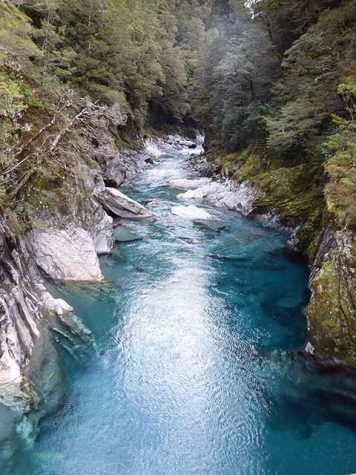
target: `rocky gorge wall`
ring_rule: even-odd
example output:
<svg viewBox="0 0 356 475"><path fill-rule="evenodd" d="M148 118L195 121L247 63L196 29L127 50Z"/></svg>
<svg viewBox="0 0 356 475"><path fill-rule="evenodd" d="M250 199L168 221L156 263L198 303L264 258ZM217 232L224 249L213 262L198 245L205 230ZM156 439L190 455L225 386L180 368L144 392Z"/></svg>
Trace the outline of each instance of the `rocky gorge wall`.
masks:
<svg viewBox="0 0 356 475"><path fill-rule="evenodd" d="M76 145L70 155L70 169L60 187L36 182L36 178L28 183L19 198L30 209L31 222L24 232L19 232L11 210L2 210L0 226L0 441L4 456L11 455L17 436L30 440L36 432L37 423L44 415L53 411L63 398L64 389L58 352L59 347L75 358L85 356L93 344L90 332L75 315L72 308L63 300L54 298L48 290L46 282L55 282L73 284L102 284L104 280L97 256L112 252L115 243L114 228L122 217L136 219L152 218L152 213L111 186L122 184L152 162L151 154L145 153L144 143L140 140L135 149L125 148L119 141L118 127L125 127L126 118L121 115L119 107L115 105L110 108L106 106L95 107L83 129L74 126L65 138ZM87 132L88 122L93 133Z"/></svg>

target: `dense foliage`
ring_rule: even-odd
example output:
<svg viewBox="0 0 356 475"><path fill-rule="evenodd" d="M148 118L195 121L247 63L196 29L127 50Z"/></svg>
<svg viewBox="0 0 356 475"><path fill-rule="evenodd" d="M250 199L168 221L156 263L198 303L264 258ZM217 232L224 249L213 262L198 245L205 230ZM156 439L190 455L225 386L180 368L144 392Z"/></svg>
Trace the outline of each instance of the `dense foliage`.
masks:
<svg viewBox="0 0 356 475"><path fill-rule="evenodd" d="M355 65L352 56L355 38L355 7L352 1L310 1L263 0L250 3L250 12L238 2L220 0L220 14L211 20L213 25L210 44L207 49L196 81L202 86L199 101L196 105L197 113L205 124L209 124L208 132L225 147L231 150L243 149L250 144L261 144L280 155L299 155L305 153L318 137L324 133L332 123L332 114L345 114L346 110L338 92L338 86L345 76L350 76Z"/></svg>
<svg viewBox="0 0 356 475"><path fill-rule="evenodd" d="M313 230L319 230L323 219L324 195L329 216L336 218L337 226L355 227L356 214L353 203L356 186L355 130L356 68L355 56L356 10L354 0L262 0L246 2L235 0L217 0L210 16L207 44L195 76L196 91L194 111L206 128L208 145L226 158L221 162L224 171L241 180L250 179L267 194L261 202L263 210L275 208L288 218L302 217L305 223L305 242L308 246L314 238Z"/></svg>
<svg viewBox="0 0 356 475"><path fill-rule="evenodd" d="M28 0L21 3L21 8L31 19L35 27L34 40L43 53L40 63L44 81L53 81L53 77L64 83L69 83L77 87L82 94L89 94L95 99L99 99L110 103L118 101L123 109L140 128L145 124L150 110L154 120L161 123L163 121L178 122L189 112L188 87L196 65L197 53L205 37L205 29L203 21L205 14L204 2L196 0L183 2L163 0L137 0L133 1L117 0L55 0L39 3L35 0ZM158 121L160 112L164 117Z"/></svg>
<svg viewBox="0 0 356 475"><path fill-rule="evenodd" d="M151 127L195 125L191 115L190 99L192 78L198 62L200 49L206 38L205 20L209 2L198 0L181 1L155 0L0 0L0 205L14 210L16 215L29 222L29 204L33 208L48 205L40 198L34 203L35 190L54 189L62 195L71 178L75 179L81 152L77 142L81 134L90 134L89 116L95 114L95 107L117 107L127 118L125 130L110 130L119 149L123 135L131 141Z"/></svg>

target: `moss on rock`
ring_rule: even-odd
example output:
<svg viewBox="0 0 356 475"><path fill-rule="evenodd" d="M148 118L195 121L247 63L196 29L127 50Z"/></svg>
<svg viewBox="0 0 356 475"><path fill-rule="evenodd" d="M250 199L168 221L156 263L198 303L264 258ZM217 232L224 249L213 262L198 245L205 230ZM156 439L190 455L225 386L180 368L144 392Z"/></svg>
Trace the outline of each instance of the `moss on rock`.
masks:
<svg viewBox="0 0 356 475"><path fill-rule="evenodd" d="M337 231L335 235L332 248L324 255L320 266L311 277L310 286L312 294L310 303L307 310L309 323L309 340L313 347L316 354L334 358L352 365L356 365L356 257L351 250L354 244L352 233L348 231Z"/></svg>

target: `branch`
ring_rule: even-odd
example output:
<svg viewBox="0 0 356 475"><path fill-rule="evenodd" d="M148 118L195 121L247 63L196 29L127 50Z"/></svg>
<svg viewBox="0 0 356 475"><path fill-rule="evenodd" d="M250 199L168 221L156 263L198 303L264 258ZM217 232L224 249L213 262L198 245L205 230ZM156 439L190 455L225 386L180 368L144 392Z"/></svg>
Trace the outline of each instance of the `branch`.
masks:
<svg viewBox="0 0 356 475"><path fill-rule="evenodd" d="M58 144L63 137L69 130L74 124L75 122L85 115L85 113L89 111L90 110L90 106L84 108L71 120L68 123L55 138L50 148L50 153L54 153L53 152L58 145ZM94 105L99 101L97 101L92 105Z"/></svg>
<svg viewBox="0 0 356 475"><path fill-rule="evenodd" d="M15 198L20 191L30 179L36 172L38 170L35 168L33 168L27 172L20 181L19 183L13 191L9 194L9 198L11 199Z"/></svg>
<svg viewBox="0 0 356 475"><path fill-rule="evenodd" d="M21 146L19 150L14 154L14 158L16 158L21 155L26 148L34 141L44 132L53 125L56 121L61 112L67 107L68 107L68 103L66 103L57 111L56 111L50 122L43 127L35 134ZM7 171L6 170L5 174L9 172Z"/></svg>

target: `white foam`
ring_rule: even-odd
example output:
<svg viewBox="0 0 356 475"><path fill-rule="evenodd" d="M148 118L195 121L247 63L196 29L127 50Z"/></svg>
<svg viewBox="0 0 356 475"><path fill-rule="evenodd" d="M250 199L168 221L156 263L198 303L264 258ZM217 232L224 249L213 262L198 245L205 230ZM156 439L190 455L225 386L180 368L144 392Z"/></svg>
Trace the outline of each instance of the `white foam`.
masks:
<svg viewBox="0 0 356 475"><path fill-rule="evenodd" d="M171 210L172 214L188 219L195 220L210 220L215 218L208 212L201 208L199 208L193 205L188 205L190 206L174 206Z"/></svg>
<svg viewBox="0 0 356 475"><path fill-rule="evenodd" d="M171 181L170 184L172 187L185 189L189 190L191 189L195 189L199 187L203 187L203 186L208 184L212 182L209 178L187 179L182 178L180 179L176 179Z"/></svg>
<svg viewBox="0 0 356 475"><path fill-rule="evenodd" d="M159 140L155 141L151 139L147 139L145 143L145 151L148 155L159 158L163 153L163 151Z"/></svg>
<svg viewBox="0 0 356 475"><path fill-rule="evenodd" d="M182 193L178 195L177 196L178 199L202 199L207 196L206 195L206 194L203 189L204 188L199 188L197 189L189 190L184 193Z"/></svg>
<svg viewBox="0 0 356 475"><path fill-rule="evenodd" d="M236 210L246 215L250 213L253 209L253 203L256 197L256 191L247 183L237 184L231 181L219 182L215 182L206 178L195 180L177 180L171 184L177 183L174 186L188 189L185 193L179 194L178 198L183 200L192 199L206 199L212 202L219 207L226 207L232 210Z"/></svg>

